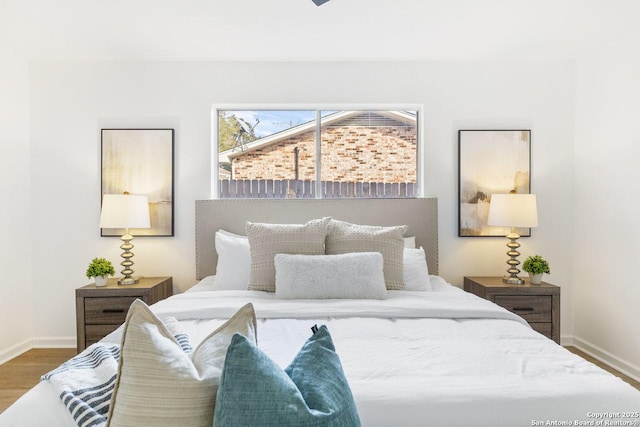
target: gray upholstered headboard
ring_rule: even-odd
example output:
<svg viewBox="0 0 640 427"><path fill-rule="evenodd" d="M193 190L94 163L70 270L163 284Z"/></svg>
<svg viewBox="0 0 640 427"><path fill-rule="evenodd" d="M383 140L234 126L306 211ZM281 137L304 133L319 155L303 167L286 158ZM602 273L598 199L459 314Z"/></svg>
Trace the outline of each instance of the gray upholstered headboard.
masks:
<svg viewBox="0 0 640 427"><path fill-rule="evenodd" d="M416 199L236 199L202 200L196 201L196 275L198 280L216 273L217 255L215 248L215 232L220 229L239 234L245 234L245 221L273 223L303 223L311 219L329 216L341 220L360 224L388 226L393 225L408 225L406 236L416 236L416 247L423 246L427 255L427 261L430 274L438 274L438 219L436 198L420 198Z"/></svg>

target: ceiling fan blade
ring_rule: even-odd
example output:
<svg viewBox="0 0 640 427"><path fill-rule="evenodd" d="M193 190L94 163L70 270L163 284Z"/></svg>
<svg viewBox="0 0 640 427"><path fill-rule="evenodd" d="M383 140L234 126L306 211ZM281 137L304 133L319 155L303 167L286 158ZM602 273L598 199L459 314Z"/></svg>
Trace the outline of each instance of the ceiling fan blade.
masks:
<svg viewBox="0 0 640 427"><path fill-rule="evenodd" d="M318 6L320 6L325 3L329 1L330 0L311 0Z"/></svg>

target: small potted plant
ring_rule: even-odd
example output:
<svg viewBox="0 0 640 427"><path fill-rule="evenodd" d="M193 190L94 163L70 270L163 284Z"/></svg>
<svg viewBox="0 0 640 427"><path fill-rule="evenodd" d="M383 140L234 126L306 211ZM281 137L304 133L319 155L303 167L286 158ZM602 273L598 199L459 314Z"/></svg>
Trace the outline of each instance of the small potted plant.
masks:
<svg viewBox="0 0 640 427"><path fill-rule="evenodd" d="M540 284L544 273L550 274L550 267L548 261L543 258L539 255L534 255L528 257L523 264L523 270L529 273L530 279L531 284Z"/></svg>
<svg viewBox="0 0 640 427"><path fill-rule="evenodd" d="M95 283L98 287L106 285L108 276L112 276L115 274L115 270L111 262L104 258L94 258L89 265L86 272L86 276L91 279L92 277L95 281Z"/></svg>

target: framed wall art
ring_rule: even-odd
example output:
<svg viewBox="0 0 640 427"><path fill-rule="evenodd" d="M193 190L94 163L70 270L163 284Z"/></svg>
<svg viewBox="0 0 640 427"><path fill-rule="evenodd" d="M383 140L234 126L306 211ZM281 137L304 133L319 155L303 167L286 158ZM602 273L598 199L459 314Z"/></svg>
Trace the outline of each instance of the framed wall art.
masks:
<svg viewBox="0 0 640 427"><path fill-rule="evenodd" d="M130 233L135 236L174 236L174 230L174 129L101 129L102 174L101 195L110 194L121 194L125 193L148 196L149 201L151 229L131 229ZM101 230L101 236L121 236L125 230L119 229L105 228Z"/></svg>
<svg viewBox="0 0 640 427"><path fill-rule="evenodd" d="M490 199L492 194L508 194L512 192L523 194L530 194L531 144L531 130L458 130L459 154L459 237L471 237L504 236L511 231L504 227L487 226L487 222ZM516 232L522 236L531 236L530 228L517 228Z"/></svg>

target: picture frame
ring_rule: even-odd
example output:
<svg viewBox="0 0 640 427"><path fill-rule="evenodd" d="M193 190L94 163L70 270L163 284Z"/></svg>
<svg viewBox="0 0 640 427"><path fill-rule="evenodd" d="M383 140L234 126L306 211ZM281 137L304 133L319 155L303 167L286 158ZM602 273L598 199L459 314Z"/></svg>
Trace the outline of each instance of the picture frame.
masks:
<svg viewBox="0 0 640 427"><path fill-rule="evenodd" d="M503 227L487 226L487 220L491 194L507 194L511 192L522 194L529 194L531 190L531 130L458 130L459 173L458 188L459 214L458 219L458 237L503 237L510 232L510 228ZM530 237L531 228L516 228L516 232L522 237Z"/></svg>
<svg viewBox="0 0 640 427"><path fill-rule="evenodd" d="M151 228L141 229L130 229L130 234L139 237L174 237L174 147L175 129L163 128L161 129L101 129L101 201L105 194L121 194L125 193L148 196ZM124 229L101 228L101 237L120 237L124 233Z"/></svg>

